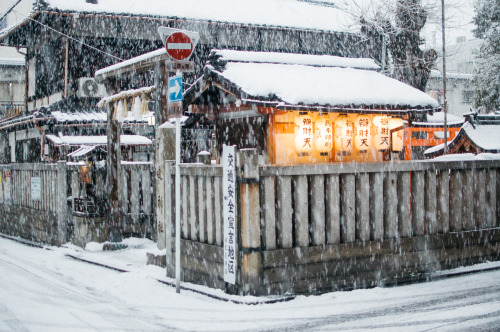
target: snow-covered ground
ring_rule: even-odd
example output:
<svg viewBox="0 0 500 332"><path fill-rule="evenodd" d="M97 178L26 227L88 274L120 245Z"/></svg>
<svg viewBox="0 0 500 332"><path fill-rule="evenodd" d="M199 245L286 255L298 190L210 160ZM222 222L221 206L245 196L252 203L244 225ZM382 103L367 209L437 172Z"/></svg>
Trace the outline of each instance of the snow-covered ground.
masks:
<svg viewBox="0 0 500 332"><path fill-rule="evenodd" d="M156 279L166 279L164 269L146 265L146 251L155 251L156 245L148 240L127 239L128 249L105 253L98 244L88 245L86 250L71 246L63 248L50 247L43 249L33 247L0 237L0 331L168 331L183 330L242 331L246 330L321 331L343 330L420 331L500 330L500 271L478 273L426 283L390 288L381 288L331 293L318 296L299 296L290 301L269 304L247 305L221 301L190 291L175 292L175 288L160 283ZM110 265L130 272L124 273L76 260L69 255ZM485 267L499 265L492 263ZM239 298L244 301L252 298Z"/></svg>

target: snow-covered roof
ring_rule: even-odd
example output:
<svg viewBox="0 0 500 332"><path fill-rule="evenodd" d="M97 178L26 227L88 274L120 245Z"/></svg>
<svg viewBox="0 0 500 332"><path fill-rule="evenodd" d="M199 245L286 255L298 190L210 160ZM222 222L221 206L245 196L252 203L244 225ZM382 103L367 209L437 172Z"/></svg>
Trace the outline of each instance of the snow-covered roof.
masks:
<svg viewBox="0 0 500 332"><path fill-rule="evenodd" d="M68 154L67 157L76 158L74 159L79 158L88 154L94 150L95 150L97 146L93 145L94 146L82 146L76 150Z"/></svg>
<svg viewBox="0 0 500 332"><path fill-rule="evenodd" d="M23 58L0 58L0 66L24 66L25 64L25 59Z"/></svg>
<svg viewBox="0 0 500 332"><path fill-rule="evenodd" d="M107 112L97 112L99 111L91 112L71 112L73 113L57 111L52 111L51 114L55 119L58 122L64 123L67 122L107 122Z"/></svg>
<svg viewBox="0 0 500 332"><path fill-rule="evenodd" d="M447 79L455 79L472 80L474 75L472 74L463 73L451 72L446 72ZM435 70L431 70L430 77L433 78L441 78L442 80L443 75L441 71Z"/></svg>
<svg viewBox="0 0 500 332"><path fill-rule="evenodd" d="M107 136L102 135L98 136L66 136L46 135L46 138L52 142L56 145L73 145L71 146L89 145L93 146L98 145L107 145ZM152 141L148 138L143 136L137 135L120 135L120 141L121 145L152 145Z"/></svg>
<svg viewBox="0 0 500 332"><path fill-rule="evenodd" d="M98 102L97 106L99 107L103 107L110 102L112 102L120 99L133 97L139 95L143 93L150 93L154 91L156 87L152 86L147 86L149 87L146 87L135 89L126 90L110 96L104 97Z"/></svg>
<svg viewBox="0 0 500 332"><path fill-rule="evenodd" d="M445 113L441 111L442 112L436 112L431 115L432 114L427 114L427 122L429 123L440 124L444 124L444 119ZM461 117L448 113L446 115L447 124L450 125L462 124L465 120L465 117Z"/></svg>
<svg viewBox="0 0 500 332"><path fill-rule="evenodd" d="M494 153L500 153L500 124L481 124L477 123L473 124L466 121L458 133L451 141L447 142L449 150L455 146L462 140L463 136L467 137L471 143L472 143L483 152ZM444 149L444 143L443 143L427 149L424 153L425 155L431 157L440 154Z"/></svg>
<svg viewBox="0 0 500 332"><path fill-rule="evenodd" d="M260 54L260 56L270 62L239 62L229 61L231 57L225 58L221 67L209 65L207 68L236 87L250 99L278 101L290 106L297 105L314 105L336 107L349 107L366 105L375 106L383 106L387 105L405 108L417 108L430 109L439 107L438 102L427 94L410 86L372 70L349 68L362 64L369 65L369 61L365 59L340 59L336 57L274 53ZM257 58L259 52L251 52L236 51L226 53L239 60L244 57L250 60ZM344 67L317 67L318 63L342 64ZM276 56L276 63L270 63L272 56ZM234 54L241 54L237 58ZM225 51L221 53L224 57Z"/></svg>
<svg viewBox="0 0 500 332"><path fill-rule="evenodd" d="M296 54L273 52L267 52L224 50L214 50L211 56L218 58L219 61L242 62L267 63L274 63L300 65L332 67L355 68L377 70L381 68L373 59L367 58L348 58L336 56L322 55Z"/></svg>
<svg viewBox="0 0 500 332"><path fill-rule="evenodd" d="M166 48L163 47L157 50L143 54L107 67L100 69L95 72L94 77L99 81L103 80L107 75L111 73L127 67L132 67L140 62L141 62L165 55L166 55Z"/></svg>
<svg viewBox="0 0 500 332"><path fill-rule="evenodd" d="M473 142L484 151L500 151L500 124L496 125L474 125L468 122L463 125L462 129L467 137Z"/></svg>
<svg viewBox="0 0 500 332"><path fill-rule="evenodd" d="M197 20L259 25L287 27L332 31L345 31L352 30L351 26L355 23L352 17L344 11L330 6L326 7L309 3L305 1L291 0L255 0L251 1L241 0L149 0L145 3L137 0L98 0L96 5L83 0L43 0L47 5L43 10L54 10L54 11L124 15L143 15L160 17L183 18Z"/></svg>

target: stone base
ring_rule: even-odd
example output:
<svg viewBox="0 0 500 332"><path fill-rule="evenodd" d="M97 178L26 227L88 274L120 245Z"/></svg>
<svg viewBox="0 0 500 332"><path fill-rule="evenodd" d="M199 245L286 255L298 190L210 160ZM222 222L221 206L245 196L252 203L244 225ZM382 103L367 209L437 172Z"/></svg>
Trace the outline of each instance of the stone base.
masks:
<svg viewBox="0 0 500 332"><path fill-rule="evenodd" d="M109 240L109 233L108 226L106 222L107 218L103 217L95 218L73 216L74 230L74 237L73 235L72 243L85 249L85 245L90 242L94 242L103 243Z"/></svg>
<svg viewBox="0 0 500 332"><path fill-rule="evenodd" d="M151 253L147 253L147 265L155 265L164 268L166 268L166 254L159 254Z"/></svg>

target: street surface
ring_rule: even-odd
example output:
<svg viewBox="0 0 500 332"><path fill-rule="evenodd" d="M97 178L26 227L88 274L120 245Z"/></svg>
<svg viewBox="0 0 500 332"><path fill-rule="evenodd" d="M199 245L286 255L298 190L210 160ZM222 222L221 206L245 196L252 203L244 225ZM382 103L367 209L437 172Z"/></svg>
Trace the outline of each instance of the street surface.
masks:
<svg viewBox="0 0 500 332"><path fill-rule="evenodd" d="M188 291L176 294L174 288L157 282L153 276L165 274L159 267L145 266L132 272L122 273L72 259L66 256L68 248L39 249L0 237L0 331L176 331L180 330L207 331L343 331L362 331L369 330L392 331L485 331L500 330L500 271L479 273L432 282L389 288L380 288L332 293L316 296L300 296L291 301L273 304L245 305L221 301Z"/></svg>

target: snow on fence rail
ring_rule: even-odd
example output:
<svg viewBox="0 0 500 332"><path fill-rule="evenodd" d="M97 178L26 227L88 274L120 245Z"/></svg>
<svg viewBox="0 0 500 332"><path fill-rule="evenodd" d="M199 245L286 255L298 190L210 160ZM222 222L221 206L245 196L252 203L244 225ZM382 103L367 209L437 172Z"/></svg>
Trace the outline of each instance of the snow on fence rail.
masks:
<svg viewBox="0 0 500 332"><path fill-rule="evenodd" d="M275 294L289 292L307 292L374 285L395 276L470 264L486 259L498 259L500 236L498 231L500 215L500 164L498 160L443 162L411 162L368 164L340 164L295 166L249 165L244 161L253 159L241 155L241 150L240 155L238 202L239 251L237 285L233 289L223 282L223 259L222 194L221 189L222 167L185 164L181 166L181 259L183 280L202 284L242 294ZM166 221L167 273L173 276L174 238L174 167L167 162L166 170L165 217Z"/></svg>

